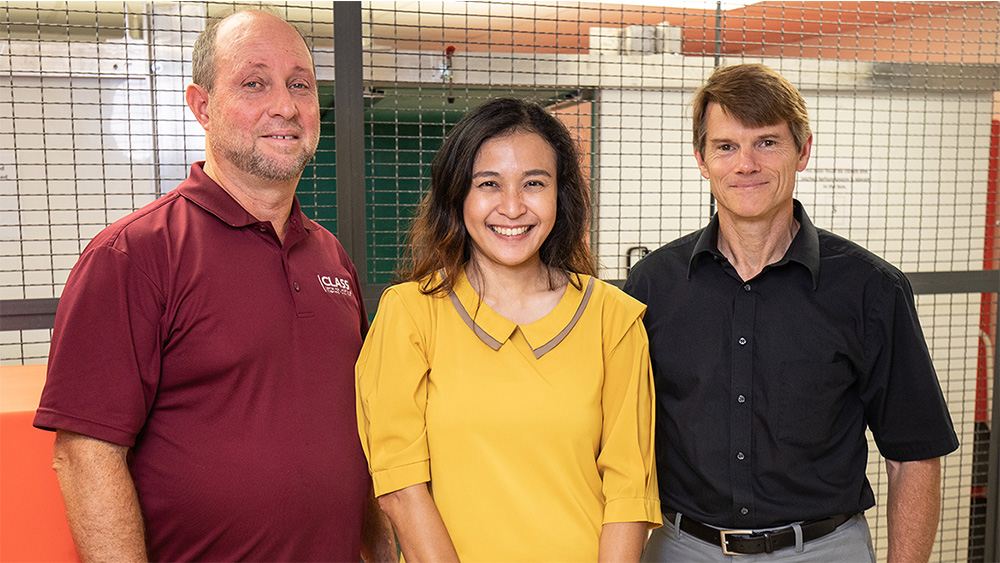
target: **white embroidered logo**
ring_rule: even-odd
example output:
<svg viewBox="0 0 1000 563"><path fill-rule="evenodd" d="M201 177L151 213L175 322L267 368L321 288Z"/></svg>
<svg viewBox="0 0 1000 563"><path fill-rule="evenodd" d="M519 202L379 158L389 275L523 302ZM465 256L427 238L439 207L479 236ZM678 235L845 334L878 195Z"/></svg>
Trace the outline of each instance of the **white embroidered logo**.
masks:
<svg viewBox="0 0 1000 563"><path fill-rule="evenodd" d="M348 280L343 278L317 275L322 287L325 292L342 295L353 296L353 294Z"/></svg>

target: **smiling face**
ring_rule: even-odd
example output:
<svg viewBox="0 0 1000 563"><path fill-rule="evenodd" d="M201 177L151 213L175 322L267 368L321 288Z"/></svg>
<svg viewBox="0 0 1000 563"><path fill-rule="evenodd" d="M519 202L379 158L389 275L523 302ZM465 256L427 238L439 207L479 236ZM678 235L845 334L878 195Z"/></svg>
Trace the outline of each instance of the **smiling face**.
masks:
<svg viewBox="0 0 1000 563"><path fill-rule="evenodd" d="M748 221L761 221L772 222L785 214L791 218L795 174L805 168L811 151L811 136L799 151L787 123L760 127L747 127L726 112L716 102L708 103L705 111L706 141L703 154L695 153L702 175L710 181L712 194L716 198L720 219L733 222Z"/></svg>
<svg viewBox="0 0 1000 563"><path fill-rule="evenodd" d="M311 56L303 40L293 28L276 17L260 12L245 12L232 17L220 25L216 39L216 79L201 121L207 132L207 150L216 167L225 168L264 179L281 181L296 180L315 152L318 143L320 126L318 97Z"/></svg>
<svg viewBox="0 0 1000 563"><path fill-rule="evenodd" d="M557 205L557 169L555 152L548 142L536 133L517 131L487 140L482 144L475 158L472 173L472 185L464 201L463 210L464 223L472 241L472 260L481 266L492 265L514 269L536 268L540 266L539 250L555 224Z"/></svg>

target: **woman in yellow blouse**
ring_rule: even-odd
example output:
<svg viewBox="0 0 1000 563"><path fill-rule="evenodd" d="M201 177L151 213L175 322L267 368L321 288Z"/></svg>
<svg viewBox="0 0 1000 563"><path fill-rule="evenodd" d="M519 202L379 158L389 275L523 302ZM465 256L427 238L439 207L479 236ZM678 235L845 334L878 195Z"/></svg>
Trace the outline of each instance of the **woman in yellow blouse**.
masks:
<svg viewBox="0 0 1000 563"><path fill-rule="evenodd" d="M647 339L641 320L645 306L595 278L594 260L586 239L591 204L574 143L564 125L535 103L498 98L469 113L454 127L432 163L431 186L412 229L405 281L385 291L356 367L360 434L380 504L391 520L406 561L638 561L649 529L661 524L653 454L653 394Z"/></svg>

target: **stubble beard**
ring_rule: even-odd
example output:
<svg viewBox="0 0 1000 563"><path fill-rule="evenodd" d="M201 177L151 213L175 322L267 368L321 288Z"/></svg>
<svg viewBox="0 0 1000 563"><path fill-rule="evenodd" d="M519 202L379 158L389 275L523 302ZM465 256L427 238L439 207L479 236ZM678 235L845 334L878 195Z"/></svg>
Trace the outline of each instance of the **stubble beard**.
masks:
<svg viewBox="0 0 1000 563"><path fill-rule="evenodd" d="M222 155L236 167L245 172L263 179L274 181L288 181L298 179L315 154L316 147L304 147L300 153L292 160L279 159L263 155L257 148L257 140L249 149L235 146L224 142L220 148Z"/></svg>

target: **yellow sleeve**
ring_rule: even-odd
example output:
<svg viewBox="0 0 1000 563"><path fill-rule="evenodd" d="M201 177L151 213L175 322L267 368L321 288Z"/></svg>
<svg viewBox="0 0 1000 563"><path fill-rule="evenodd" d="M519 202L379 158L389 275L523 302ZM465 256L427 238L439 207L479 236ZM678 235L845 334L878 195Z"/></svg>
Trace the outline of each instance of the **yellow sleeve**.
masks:
<svg viewBox="0 0 1000 563"><path fill-rule="evenodd" d="M648 338L641 320L641 310L619 341L606 353L602 402L604 421L598 467L602 477L605 506L603 523L620 522L647 522L650 528L659 527L662 523L654 455L654 435L655 397L648 350Z"/></svg>
<svg viewBox="0 0 1000 563"><path fill-rule="evenodd" d="M425 412L427 396L427 377L429 370L426 333L430 328L429 316L424 315L423 328L415 319L407 302L426 297L414 290L413 295L402 296L397 285L386 290L381 299L376 316L362 348L356 367L356 387L359 433L377 496L430 480L429 457L426 436Z"/></svg>

